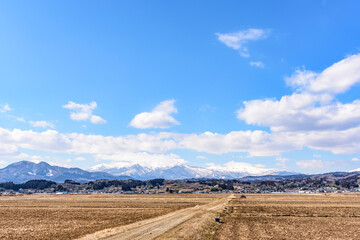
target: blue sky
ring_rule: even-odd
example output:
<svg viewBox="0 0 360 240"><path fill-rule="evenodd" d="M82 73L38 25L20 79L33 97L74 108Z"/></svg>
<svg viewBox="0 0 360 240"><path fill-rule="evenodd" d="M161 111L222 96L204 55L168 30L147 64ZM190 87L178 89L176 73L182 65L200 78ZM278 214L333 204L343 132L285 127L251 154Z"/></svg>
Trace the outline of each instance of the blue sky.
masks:
<svg viewBox="0 0 360 240"><path fill-rule="evenodd" d="M89 168L99 164L117 165L138 163L151 167L161 167L185 163L190 165L217 169L251 167L261 170L275 168L307 173L360 168L360 140L357 136L360 124L359 88L360 76L359 54L360 50L360 3L355 1L226 1L84 1L45 2L41 1L1 1L0 6L0 160L1 166L20 160L45 161L59 165Z"/></svg>

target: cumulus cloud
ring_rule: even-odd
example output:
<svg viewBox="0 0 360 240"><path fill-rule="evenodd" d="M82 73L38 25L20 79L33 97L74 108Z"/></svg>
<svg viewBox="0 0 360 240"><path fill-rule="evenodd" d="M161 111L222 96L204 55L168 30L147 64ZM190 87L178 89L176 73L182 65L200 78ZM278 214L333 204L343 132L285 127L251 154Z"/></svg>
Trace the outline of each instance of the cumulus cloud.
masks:
<svg viewBox="0 0 360 240"><path fill-rule="evenodd" d="M333 166L334 166L335 162L331 161L330 162L326 162L321 160L302 160L304 161L300 161L296 162L296 165L303 169L308 169L313 170L320 169L329 168Z"/></svg>
<svg viewBox="0 0 360 240"><path fill-rule="evenodd" d="M70 101L69 100L68 104L61 106L64 108L72 110L70 114L70 118L73 120L78 121L90 120L91 123L96 124L102 124L106 123L106 120L105 120L99 116L93 114L94 109L97 107L97 103L93 101L88 104L81 104Z"/></svg>
<svg viewBox="0 0 360 240"><path fill-rule="evenodd" d="M26 131L18 129L11 130L0 128L0 144L9 144L21 148L35 150L55 152L65 152L71 149L71 140L64 135L54 130L49 130L42 132L37 132L30 130L26 130Z"/></svg>
<svg viewBox="0 0 360 240"><path fill-rule="evenodd" d="M77 155L84 154L90 154L98 160L114 163L141 163L150 166L166 166L183 163L185 160L170 151L182 149L196 151L200 153L219 154L238 152L246 152L253 156L277 156L279 167L288 160L280 157L282 153L305 148L327 151L337 154L356 154L360 152L360 98L344 104L336 100L336 95L345 91L360 81L360 63L358 54L347 58L333 65L318 73L306 70L296 70L294 74L286 79L287 84L293 88L294 92L279 99L257 99L244 102L244 107L238 110L237 114L238 118L252 124L269 127L270 131L259 130L249 131L234 131L222 134L214 132L192 133L187 134L164 132L156 133L119 136L107 136L75 133L65 134L52 130L40 132L15 129L11 130L0 128L0 155L17 155L21 149L49 152L57 152ZM173 100L167 100L162 102L150 112L144 112L135 116L130 125L137 128L167 128L179 123L170 114L178 113ZM87 120L98 121L92 113L96 106L95 102L88 104L79 104L70 102L63 107L72 110L71 117L76 120ZM314 160L299 161L296 165L304 169L324 168L330 166L329 162ZM214 168L231 167L241 169L241 164L232 163L227 165L209 165ZM260 166L248 166L250 167L263 168ZM341 77L344 71L345 77ZM350 72L351 76L345 72Z"/></svg>
<svg viewBox="0 0 360 240"><path fill-rule="evenodd" d="M233 152L247 152L253 156L269 156L278 155L282 152L296 149L300 149L302 145L300 141L289 141L293 137L282 134L273 135L264 131L233 131L227 134L221 134L209 132L205 132L201 134L184 134L176 136L175 139L178 144L178 148L195 150L199 152L203 152L215 154L221 154Z"/></svg>
<svg viewBox="0 0 360 240"><path fill-rule="evenodd" d="M173 125L177 125L181 124L170 114L174 114L177 113L177 108L174 106L175 100L173 99L169 100L167 100L162 102L158 105L150 112L143 112L138 114L134 117L130 123L130 127L131 126L135 128L145 129L150 128L169 128L173 126Z"/></svg>
<svg viewBox="0 0 360 240"><path fill-rule="evenodd" d="M283 96L280 100L272 99L253 100L244 102L244 108L239 109L237 113L238 118L249 124L253 124L270 127L272 131L301 131L342 130L356 127L360 125L360 100L357 99L349 103L341 103L335 100L335 95L349 89L353 85L360 82L360 54L347 58L327 68L322 73L316 73L304 70L304 71L297 70L291 77L286 78L286 83L297 90L291 95Z"/></svg>
<svg viewBox="0 0 360 240"><path fill-rule="evenodd" d="M12 155L14 155L18 153L18 147L15 145L4 143L0 143L0 156L4 156L6 157Z"/></svg>
<svg viewBox="0 0 360 240"><path fill-rule="evenodd" d="M294 74L290 77L286 78L286 82L287 84L296 88L300 88L300 90L320 94L322 93L334 95L345 92L350 89L353 85L360 83L360 54L355 54L357 55L352 55L338 62L327 68L319 74L315 72L306 70L296 70Z"/></svg>
<svg viewBox="0 0 360 240"><path fill-rule="evenodd" d="M54 128L54 125L52 123L45 121L29 121L29 124L34 127L40 127L45 128L47 127Z"/></svg>
<svg viewBox="0 0 360 240"><path fill-rule="evenodd" d="M356 54L358 55L353 55L346 58L334 64L328 68L318 75L316 79L311 81L308 87L308 90L313 92L320 93L325 92L323 93L337 94L345 92L350 89L350 87L360 82L360 54Z"/></svg>
<svg viewBox="0 0 360 240"><path fill-rule="evenodd" d="M265 68L265 66L263 62L259 61L252 61L248 63L250 64L250 66L258 67L261 68Z"/></svg>
<svg viewBox="0 0 360 240"><path fill-rule="evenodd" d="M3 104L5 105L0 106L0 113L4 113L11 110L10 106L7 104Z"/></svg>
<svg viewBox="0 0 360 240"><path fill-rule="evenodd" d="M216 33L217 37L218 35L218 40L223 43L227 46L235 50L238 50L241 56L245 57L249 57L250 55L248 49L246 46L247 42L254 41L264 39L268 37L270 33L270 29L257 29L251 28L249 29L232 33Z"/></svg>
<svg viewBox="0 0 360 240"><path fill-rule="evenodd" d="M360 152L360 128L355 131L350 130L330 132L325 131L321 132L306 132L302 133L296 132L283 132L269 133L262 131L236 131L226 134L222 134L206 132L201 134L196 134L160 133L117 136L88 135L75 133L69 134L63 134L53 130L48 130L43 132L25 131L17 129L11 130L0 128L0 149L0 155L17 155L18 149L33 150L47 152L54 152L79 155L80 154L89 154L94 156L98 160L116 162L140 163L150 166L168 166L182 163L186 161L179 156L171 153L172 150L181 149L186 149L215 154L220 154L234 152L247 152L253 156L270 156L279 155L284 152L300 149L306 146L315 149L330 151L336 154L340 153L343 154L356 153Z"/></svg>

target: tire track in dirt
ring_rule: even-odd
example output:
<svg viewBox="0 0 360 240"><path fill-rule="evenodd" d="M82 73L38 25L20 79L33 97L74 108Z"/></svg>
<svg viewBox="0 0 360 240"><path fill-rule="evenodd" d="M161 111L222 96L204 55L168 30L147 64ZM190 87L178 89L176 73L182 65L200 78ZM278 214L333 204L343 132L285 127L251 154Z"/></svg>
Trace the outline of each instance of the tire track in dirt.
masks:
<svg viewBox="0 0 360 240"><path fill-rule="evenodd" d="M193 217L197 214L202 213L209 211L220 210L224 207L228 199L233 197L231 195L230 197L221 199L204 205L200 205L193 207L180 210L155 218L133 223L128 225L118 227L110 229L106 229L83 237L78 240L93 240L97 239L110 240L119 240L117 239L126 240L151 240L156 238L160 236L168 231L185 222Z"/></svg>

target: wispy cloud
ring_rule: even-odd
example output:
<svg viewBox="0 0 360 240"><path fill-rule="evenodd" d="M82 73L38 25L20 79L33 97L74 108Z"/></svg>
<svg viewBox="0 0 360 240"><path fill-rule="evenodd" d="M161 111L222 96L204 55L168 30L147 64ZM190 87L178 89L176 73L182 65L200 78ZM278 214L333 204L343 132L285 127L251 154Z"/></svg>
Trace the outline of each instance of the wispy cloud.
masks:
<svg viewBox="0 0 360 240"><path fill-rule="evenodd" d="M248 63L250 64L248 65L261 68L265 68L265 66L263 62L259 61L252 61Z"/></svg>
<svg viewBox="0 0 360 240"><path fill-rule="evenodd" d="M10 114L6 115L10 118L15 119L15 120L23 123L27 123L34 127L50 128L54 128L54 124L48 121L43 120L37 121L27 121L25 118L16 116ZM12 109L9 107L7 107L8 111L9 111Z"/></svg>
<svg viewBox="0 0 360 240"><path fill-rule="evenodd" d="M307 169L315 170L318 169L330 168L330 167L334 166L335 162L331 161L330 162L326 162L321 160L302 160L304 161L300 161L296 162L296 165L300 167L300 168Z"/></svg>
<svg viewBox="0 0 360 240"><path fill-rule="evenodd" d="M204 104L206 105L202 105L199 109L199 111L204 112L204 113L207 112L213 112L217 109L216 108L215 106L208 105L210 104Z"/></svg>
<svg viewBox="0 0 360 240"><path fill-rule="evenodd" d="M29 124L34 127L41 127L45 128L47 127L54 128L54 125L52 123L45 121L29 121Z"/></svg>
<svg viewBox="0 0 360 240"><path fill-rule="evenodd" d="M276 158L277 164L275 164L281 167L284 168L286 167L286 162L287 162L291 159L282 157L278 157Z"/></svg>
<svg viewBox="0 0 360 240"><path fill-rule="evenodd" d="M250 55L247 47L246 46L247 43L251 41L261 40L262 39L266 39L269 35L271 31L268 29L257 29L251 28L249 29L232 33L216 33L217 37L218 35L218 40L223 43L227 46L235 50L239 51L240 55L244 57L250 57Z"/></svg>
<svg viewBox="0 0 360 240"><path fill-rule="evenodd" d="M224 171L233 172L245 173L253 175L265 175L270 174L278 170L276 169L269 169L264 167L266 166L259 164L254 164L243 162L239 162L231 161L222 165L218 165L213 163L208 163L208 169Z"/></svg>
<svg viewBox="0 0 360 240"><path fill-rule="evenodd" d="M9 105L7 104L3 104L5 105L0 106L0 113L4 113L8 111L11 111L11 109Z"/></svg>
<svg viewBox="0 0 360 240"><path fill-rule="evenodd" d="M174 125L178 125L180 124L171 114L177 113L177 108L174 106L175 100L173 99L169 100L167 100L159 103L151 112L143 112L138 114L134 117L130 123L130 126L137 128L143 129L150 128L168 128L173 126Z"/></svg>
<svg viewBox="0 0 360 240"><path fill-rule="evenodd" d="M88 104L81 104L70 101L69 100L68 104L61 106L64 108L68 109L73 110L70 115L71 120L79 121L90 120L91 123L96 124L102 124L106 123L106 120L105 120L99 116L92 113L97 106L97 103L93 101Z"/></svg>

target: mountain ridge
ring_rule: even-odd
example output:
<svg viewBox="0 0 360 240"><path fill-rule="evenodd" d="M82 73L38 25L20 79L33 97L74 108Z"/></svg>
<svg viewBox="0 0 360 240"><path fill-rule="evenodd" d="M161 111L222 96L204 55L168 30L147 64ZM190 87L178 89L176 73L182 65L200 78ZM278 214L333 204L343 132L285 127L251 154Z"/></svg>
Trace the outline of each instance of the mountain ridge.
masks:
<svg viewBox="0 0 360 240"><path fill-rule="evenodd" d="M0 182L6 182L11 181L17 183L25 182L31 180L40 179L58 182L62 182L66 180L72 180L80 182L86 182L103 179L107 179L111 180L116 179L122 180L126 179L149 180L149 179L162 178L170 180L198 179L202 178L215 179L238 179L253 175L245 171L241 172L230 171L222 171L197 167L193 167L185 165L177 165L166 168L157 168L153 169L136 164L124 167L114 168L105 167L104 165L100 165L87 171L79 168L70 168L55 166L53 166L45 162L36 163L28 161L21 161L10 164L4 168L0 169ZM263 171L263 174L257 174L257 176L266 175L273 176L290 175L295 174L290 172L275 170Z"/></svg>
<svg viewBox="0 0 360 240"><path fill-rule="evenodd" d="M257 175L291 175L296 173L289 172L282 170L274 169L264 170L256 174L246 170L242 171L233 171L229 170L225 171L204 168L198 167L192 167L184 164L161 168L150 168L142 166L139 164L135 164L124 167L111 167L104 164L100 164L90 169L93 170L100 171L116 175L128 175L135 179L144 180L156 178L173 179L173 180L180 179L204 178L221 179L236 179L241 178L246 176Z"/></svg>
<svg viewBox="0 0 360 240"><path fill-rule="evenodd" d="M28 161L21 161L10 164L4 168L0 169L0 182L6 182L11 181L15 183L20 183L25 182L31 180L40 180L40 179L58 182L62 182L66 180L72 180L80 182L88 182L93 180L104 179L131 179L127 176L114 176L110 174L102 172L91 172L83 170L79 168L68 168L56 166L53 166L45 162L36 163Z"/></svg>

